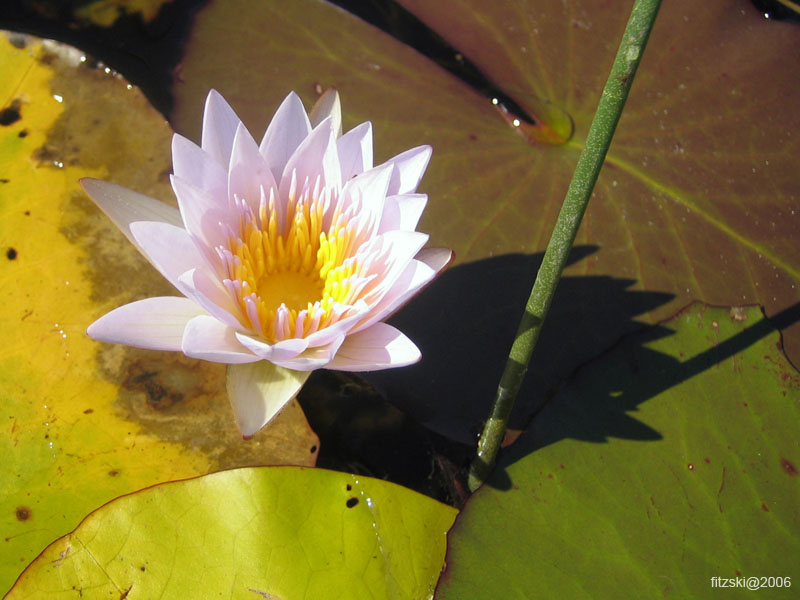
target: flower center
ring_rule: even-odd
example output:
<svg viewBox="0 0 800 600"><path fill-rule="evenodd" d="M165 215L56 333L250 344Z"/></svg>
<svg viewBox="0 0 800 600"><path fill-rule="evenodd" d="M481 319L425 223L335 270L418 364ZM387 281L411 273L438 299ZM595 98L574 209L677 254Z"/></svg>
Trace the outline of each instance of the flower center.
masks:
<svg viewBox="0 0 800 600"><path fill-rule="evenodd" d="M274 311L283 304L291 311L298 311L307 309L308 305L322 300L324 284L322 280L312 274L307 274L303 272L286 271L271 273L265 273L258 279L256 293L260 300L266 307L271 307Z"/></svg>
<svg viewBox="0 0 800 600"><path fill-rule="evenodd" d="M338 320L355 300L359 292L371 278L360 277L358 261L353 257L359 237L334 205L328 192L323 192L320 197L306 189L296 198L293 193L282 219L278 217L274 195L267 201L263 195L256 214L244 200L234 199L240 218L238 233L228 228L228 245L216 248L226 275L222 282L238 305L245 325L272 343L291 337L304 337Z"/></svg>

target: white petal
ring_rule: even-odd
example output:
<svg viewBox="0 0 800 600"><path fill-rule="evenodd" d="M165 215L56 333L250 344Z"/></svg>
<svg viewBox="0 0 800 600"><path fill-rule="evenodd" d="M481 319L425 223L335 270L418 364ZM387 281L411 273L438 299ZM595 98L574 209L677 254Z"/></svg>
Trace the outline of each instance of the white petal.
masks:
<svg viewBox="0 0 800 600"><path fill-rule="evenodd" d="M327 117L331 117L333 125L332 129L336 138L342 137L342 126L341 103L337 89L331 87L326 90L316 102L309 113L309 118L312 128L315 127Z"/></svg>
<svg viewBox="0 0 800 600"><path fill-rule="evenodd" d="M233 364L253 362L261 360L240 344L236 338L234 330L212 316L202 315L189 320L185 329L181 345L181 349L186 356L214 362Z"/></svg>
<svg viewBox="0 0 800 600"><path fill-rule="evenodd" d="M296 150L287 162L280 180L280 197L284 199L288 197L293 172L296 172L296 180L299 189L308 179L309 185L313 186L317 177L321 175L321 182L322 186L340 187L341 183L341 171L330 117L312 131Z"/></svg>
<svg viewBox="0 0 800 600"><path fill-rule="evenodd" d="M387 193L391 195L411 193L415 192L423 175L431 156L432 148L426 145L411 149L404 152L386 162L395 165L395 171Z"/></svg>
<svg viewBox="0 0 800 600"><path fill-rule="evenodd" d="M93 339L104 342L117 343L142 348L177 351L181 349L181 342L186 325L193 318L206 313L200 307L189 299L178 297L155 297L141 300L125 305L111 311L89 326L86 333Z"/></svg>
<svg viewBox="0 0 800 600"><path fill-rule="evenodd" d="M207 96L203 118L202 149L226 169L229 163L234 138L240 119L225 100L217 91L212 89Z"/></svg>
<svg viewBox="0 0 800 600"><path fill-rule="evenodd" d="M261 197L262 187L268 199L270 190L274 188L277 193L277 187L272 172L261 154L255 141L244 126L240 125L237 130L233 146L229 171L228 190L228 197L232 201L235 195L246 201L255 214L258 214L258 208Z"/></svg>
<svg viewBox="0 0 800 600"><path fill-rule="evenodd" d="M178 134L174 134L172 142L173 170L175 176L203 190L223 208L227 206L227 165L223 165L188 139Z"/></svg>
<svg viewBox="0 0 800 600"><path fill-rule="evenodd" d="M391 165L380 165L349 180L345 184L341 194L343 210L346 214L347 207L356 202L353 208L358 207L358 214L352 217L358 220L358 233L363 236L362 242L376 235L382 218L387 190L392 171Z"/></svg>
<svg viewBox="0 0 800 600"><path fill-rule="evenodd" d="M237 425L245 439L255 434L277 415L283 407L297 395L310 373L287 370L266 361L260 361L255 363L229 366L227 372L227 389Z"/></svg>
<svg viewBox="0 0 800 600"><path fill-rule="evenodd" d="M200 269L192 269L180 275L174 285L186 296L205 309L207 313L216 319L235 329L244 329L239 319L241 311L228 293L218 281Z"/></svg>
<svg viewBox="0 0 800 600"><path fill-rule="evenodd" d="M368 316L360 323L351 329L351 335L367 328L380 321L385 321L423 288L435 278L437 272L419 260L412 260L395 282L393 286L374 304Z"/></svg>
<svg viewBox="0 0 800 600"><path fill-rule="evenodd" d="M173 189L178 201L185 229L208 250L206 255L209 260L213 260L214 255L213 248L218 245L226 244L227 240L226 235L218 223L228 221L230 212L227 208L227 193L223 191L222 203L208 192L177 176L172 176L171 181Z"/></svg>
<svg viewBox="0 0 800 600"><path fill-rule="evenodd" d="M115 224L129 240L142 252L141 248L131 233L130 224L137 221L157 221L178 226L182 225L181 215L177 209L147 196L110 182L89 178L81 178L80 183L86 192L98 206Z"/></svg>
<svg viewBox="0 0 800 600"><path fill-rule="evenodd" d="M241 343L256 355L265 360L287 360L295 357L304 351L308 346L308 340L301 338L291 338L272 344L265 343L245 334L237 333L236 336L240 343Z"/></svg>
<svg viewBox="0 0 800 600"><path fill-rule="evenodd" d="M280 181L281 176L289 159L303 140L307 137L311 130L311 126L302 102L295 92L291 92L284 100L276 112L266 131L259 148L273 174L276 181Z"/></svg>
<svg viewBox="0 0 800 600"><path fill-rule="evenodd" d="M362 263L366 274L378 274L377 278L366 285L358 296L369 304L374 306L392 287L414 257L425 244L429 236L420 232L390 231L376 237L362 246L356 254L357 260Z"/></svg>
<svg viewBox="0 0 800 600"><path fill-rule="evenodd" d="M370 312L370 307L364 302L360 300L351 308L347 311L348 316L324 328L309 335L306 339L310 348L321 346L326 346L341 336L345 335L362 319Z"/></svg>
<svg viewBox="0 0 800 600"><path fill-rule="evenodd" d="M371 169L373 164L372 126L370 122L365 122L350 130L337 140L337 148L342 171L342 181L345 182L354 176Z"/></svg>
<svg viewBox="0 0 800 600"><path fill-rule="evenodd" d="M424 209L427 203L427 195L423 194L405 194L401 195L390 196L386 198L384 209L378 233L394 230L414 231L418 223Z"/></svg>
<svg viewBox="0 0 800 600"><path fill-rule="evenodd" d="M334 358L326 367L333 370L354 371L369 371L406 366L417 362L421 357L421 353L414 343L398 330L391 326L384 323L377 323L370 328L347 337Z"/></svg>
<svg viewBox="0 0 800 600"><path fill-rule="evenodd" d="M133 236L142 251L148 259L171 283L177 287L178 276L191 269L205 266L205 260L198 250L189 234L185 229L164 223L147 221L131 223L130 228Z"/></svg>
<svg viewBox="0 0 800 600"><path fill-rule="evenodd" d="M432 247L428 248L424 248L417 253L415 259L423 262L435 271L439 273L449 265L454 260L454 252L448 248L438 247Z"/></svg>
<svg viewBox="0 0 800 600"><path fill-rule="evenodd" d="M306 351L294 358L283 361L272 361L276 364L289 369L301 371L309 371L325 367L333 358L345 339L345 335L340 335L326 346L321 346L313 348L308 348Z"/></svg>

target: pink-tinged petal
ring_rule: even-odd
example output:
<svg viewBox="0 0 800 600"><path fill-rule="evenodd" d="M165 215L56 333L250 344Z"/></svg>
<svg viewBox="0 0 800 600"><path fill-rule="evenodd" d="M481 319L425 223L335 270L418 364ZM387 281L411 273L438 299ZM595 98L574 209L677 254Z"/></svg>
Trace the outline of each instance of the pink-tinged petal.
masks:
<svg viewBox="0 0 800 600"><path fill-rule="evenodd" d="M360 235L364 236L363 241L376 235L382 217L388 185L393 170L391 165L380 165L347 181L341 193L343 213L348 214L347 206L352 206L351 210L355 209L355 214L350 215L350 220L358 220L358 231Z"/></svg>
<svg viewBox="0 0 800 600"><path fill-rule="evenodd" d="M311 334L306 338L309 348L324 346L329 344L341 336L345 335L362 319L369 314L370 308L367 304L359 300L353 307L349 309L346 317L319 330Z"/></svg>
<svg viewBox="0 0 800 600"><path fill-rule="evenodd" d="M188 182L204 191L222 208L227 207L227 165L223 165L188 139L178 134L174 134L172 142L173 168L174 176Z"/></svg>
<svg viewBox="0 0 800 600"><path fill-rule="evenodd" d="M438 274L443 270L450 265L454 258L454 252L448 248L440 247L431 247L420 250L415 257L416 260L423 262L431 268Z"/></svg>
<svg viewBox="0 0 800 600"><path fill-rule="evenodd" d="M223 196L222 201L224 205L220 206L219 198L177 176L171 176L171 183L179 204L181 214L185 228L197 241L201 242L206 250L206 257L213 263L217 262L213 259L215 255L213 248L227 243L227 238L219 223L229 221L230 212L227 208L227 195Z"/></svg>
<svg viewBox="0 0 800 600"><path fill-rule="evenodd" d="M378 302L374 303L368 316L351 330L351 334L357 333L371 326L376 323L387 319L436 277L437 271L419 260L412 260L397 279L392 287L382 296Z"/></svg>
<svg viewBox="0 0 800 600"><path fill-rule="evenodd" d="M390 196L386 198L382 219L378 231L379 234L388 231L395 230L414 231L418 223L424 209L427 203L427 195L423 194L405 194L401 195Z"/></svg>
<svg viewBox="0 0 800 600"><path fill-rule="evenodd" d="M178 226L182 225L181 215L177 209L147 196L110 182L89 178L81 178L80 183L86 192L98 206L114 223L137 249L142 250L132 234L130 228L131 223L139 221L156 221Z"/></svg>
<svg viewBox="0 0 800 600"><path fill-rule="evenodd" d="M365 329L378 322L386 320L401 308L425 287L433 281L453 260L454 254L450 249L438 247L422 249L406 268L388 292L373 307L368 317L351 330L351 334Z"/></svg>
<svg viewBox="0 0 800 600"><path fill-rule="evenodd" d="M299 192L306 181L313 187L320 176L322 186L340 187L341 183L341 170L330 118L323 121L306 137L287 162L280 180L280 198L288 198L294 172Z"/></svg>
<svg viewBox="0 0 800 600"><path fill-rule="evenodd" d="M175 285L185 296L204 308L207 313L219 321L237 330L245 329L240 321L241 311L230 295L217 280L211 277L203 271L198 269L192 269L180 275Z"/></svg>
<svg viewBox="0 0 800 600"><path fill-rule="evenodd" d="M354 176L369 170L373 167L372 126L370 122L365 122L350 130L337 140L337 147L342 173L342 181L346 182Z"/></svg>
<svg viewBox="0 0 800 600"><path fill-rule="evenodd" d="M285 368L300 371L309 371L325 367L333 358L345 339L344 334L335 338L329 345L312 348L309 348L301 354L294 358L283 361L272 361L276 364Z"/></svg>
<svg viewBox="0 0 800 600"><path fill-rule="evenodd" d="M234 111L219 93L212 89L207 96L204 113L201 148L226 169L229 164L232 146L237 127L241 121Z"/></svg>
<svg viewBox="0 0 800 600"><path fill-rule="evenodd" d="M338 92L335 88L328 88L316 102L309 113L309 119L312 128L315 127L325 119L331 116L332 122L332 127L335 137L338 138L342 136L342 125L341 104Z"/></svg>
<svg viewBox="0 0 800 600"><path fill-rule="evenodd" d="M229 366L227 372L227 390L238 428L245 438L251 437L273 419L298 393L310 373L293 371L279 367L267 361L260 361L255 363Z"/></svg>
<svg viewBox="0 0 800 600"><path fill-rule="evenodd" d="M388 160L387 163L395 165L395 170L387 194L392 195L411 193L415 192L427 166L432 153L432 148L426 145L414 148L404 152Z"/></svg>
<svg viewBox="0 0 800 600"><path fill-rule="evenodd" d="M300 144L310 134L311 126L302 102L295 92L291 92L284 100L276 112L266 131L259 148L273 174L275 180L279 182L288 161Z"/></svg>
<svg viewBox="0 0 800 600"><path fill-rule="evenodd" d="M419 232L391 231L378 236L360 248L356 255L358 262L363 263L364 272L360 275L376 274L378 277L366 285L359 295L360 298L374 306L392 287L414 257L425 244L430 236Z"/></svg>
<svg viewBox="0 0 800 600"><path fill-rule="evenodd" d="M307 349L308 343L307 339L297 338L292 338L281 341L274 344L268 344L245 334L237 333L236 336L238 340L254 354L265 360L287 360L295 357Z"/></svg>
<svg viewBox="0 0 800 600"><path fill-rule="evenodd" d="M98 341L122 344L146 349L177 351L181 350L181 343L185 327L190 320L206 313L200 307L189 299L177 297L155 297L141 300L119 307L108 313L89 326L87 333L90 337Z"/></svg>
<svg viewBox="0 0 800 600"><path fill-rule="evenodd" d="M187 271L205 264L205 260L188 233L184 228L158 222L145 222L134 222L130 226L132 234L142 251L148 259L164 276L171 283L177 287L177 281L180 275Z"/></svg>
<svg viewBox="0 0 800 600"><path fill-rule="evenodd" d="M255 362L261 360L247 349L237 340L234 330L212 316L200 315L192 319L187 323L182 340L181 349L186 356L219 363L236 364Z"/></svg>
<svg viewBox="0 0 800 600"><path fill-rule="evenodd" d="M261 197L262 187L268 199L270 189L278 190L271 170L258 148L255 141L245 127L240 123L234 140L229 171L228 188L228 198L232 201L235 196L246 201L255 214L258 214L258 208Z"/></svg>
<svg viewBox="0 0 800 600"><path fill-rule="evenodd" d="M415 344L397 329L384 323L377 323L371 327L361 332L349 335L338 351L336 355L326 368L345 371L369 371L406 366L414 363L420 360L421 354Z"/></svg>

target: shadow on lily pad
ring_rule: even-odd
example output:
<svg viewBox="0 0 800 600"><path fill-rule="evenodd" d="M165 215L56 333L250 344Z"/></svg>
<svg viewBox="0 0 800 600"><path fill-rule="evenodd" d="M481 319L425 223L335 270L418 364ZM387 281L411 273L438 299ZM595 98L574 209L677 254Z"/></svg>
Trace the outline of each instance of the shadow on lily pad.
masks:
<svg viewBox="0 0 800 600"><path fill-rule="evenodd" d="M389 321L408 335L422 349L423 359L412 367L364 374L391 402L426 426L454 440L473 446L488 412L509 350L542 255L511 254L452 267ZM604 276L565 276L560 284L512 416L511 429L523 429L530 418L578 366L607 350L625 334L645 328L633 318L651 310L672 298L671 294L630 290L635 281ZM582 246L572 249L571 262L590 259L597 246ZM622 427L620 434L637 438L644 434L634 427Z"/></svg>
<svg viewBox="0 0 800 600"><path fill-rule="evenodd" d="M679 356L674 356L648 348L650 343L676 333L665 325L627 336L612 351L602 357L602 365L594 361L568 382L536 417L532 425L501 458L488 484L496 489L507 490L514 485L505 469L525 457L543 448L567 438L598 443L606 442L610 437L643 441L656 441L663 438L659 432L628 414L636 411L646 402L710 370L739 355L764 338L800 321L800 302L768 319L764 318L722 341L710 340L707 349L692 355L685 341L673 340L672 344ZM703 329L703 316L708 307L701 303L693 303L669 322L674 323L680 319L698 322L696 328ZM685 404L709 402L707 397L673 392L673 399ZM732 321L746 320L744 307L729 308ZM715 387L720 401L727 401L732 392L721 387ZM682 420L686 409L678 403L675 408L675 417ZM765 390L765 397L775 396L777 392ZM710 385L721 385L718 379L712 379ZM730 378L735 379L735 363Z"/></svg>

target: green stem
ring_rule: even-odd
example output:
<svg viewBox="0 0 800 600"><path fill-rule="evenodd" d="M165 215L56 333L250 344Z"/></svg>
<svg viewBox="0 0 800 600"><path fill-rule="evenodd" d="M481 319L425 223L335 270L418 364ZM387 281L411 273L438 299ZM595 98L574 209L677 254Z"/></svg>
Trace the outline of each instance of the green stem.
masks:
<svg viewBox="0 0 800 600"><path fill-rule="evenodd" d="M485 481L494 465L514 403L528 367L529 362L592 192L609 147L660 4L660 0L636 0L616 57L604 89L582 151L534 284L498 387L493 407L480 439L476 456L471 464L469 476L469 490L474 490Z"/></svg>

